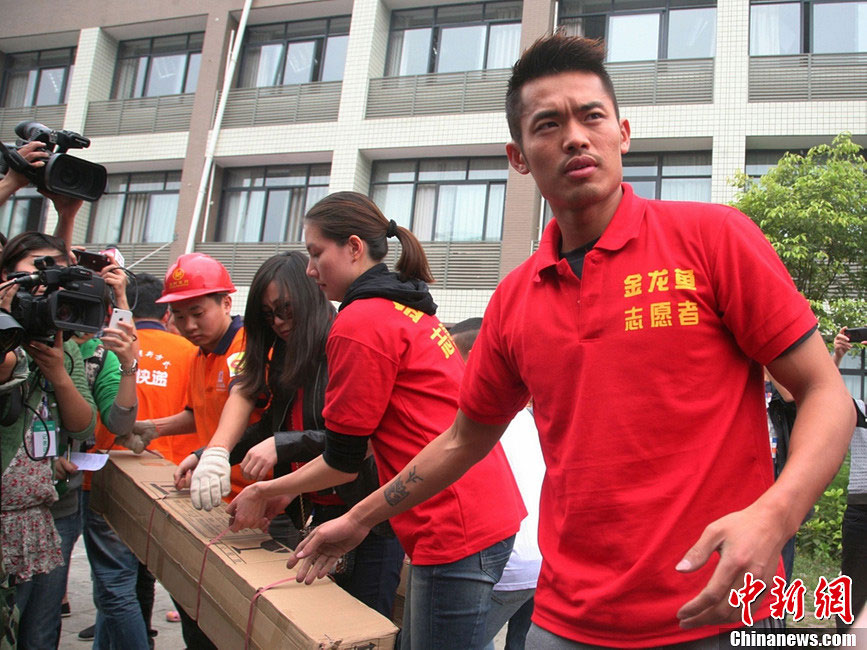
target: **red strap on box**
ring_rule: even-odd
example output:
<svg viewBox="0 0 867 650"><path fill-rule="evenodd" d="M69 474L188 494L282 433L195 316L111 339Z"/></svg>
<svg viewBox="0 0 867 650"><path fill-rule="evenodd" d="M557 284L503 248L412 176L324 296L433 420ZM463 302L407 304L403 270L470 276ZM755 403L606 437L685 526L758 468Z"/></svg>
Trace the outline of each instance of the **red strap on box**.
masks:
<svg viewBox="0 0 867 650"><path fill-rule="evenodd" d="M256 602L259 596L265 591L295 579L295 576L289 576L289 577L282 579L271 584L257 589L251 600L245 638L245 650L249 650L251 638L253 618L254 616Z"/></svg>
<svg viewBox="0 0 867 650"><path fill-rule="evenodd" d="M204 550L201 568L198 580L197 591L197 600L194 620L198 621L199 615L201 596L202 580L208 552L211 546L219 541L226 533L230 532L231 528L227 527L218 535L207 543Z"/></svg>

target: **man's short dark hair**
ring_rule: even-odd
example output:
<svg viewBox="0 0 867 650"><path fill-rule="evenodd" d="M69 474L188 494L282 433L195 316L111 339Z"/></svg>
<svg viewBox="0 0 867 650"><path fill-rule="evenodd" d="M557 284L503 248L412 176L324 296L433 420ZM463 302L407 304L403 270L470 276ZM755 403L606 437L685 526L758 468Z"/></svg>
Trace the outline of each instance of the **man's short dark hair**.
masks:
<svg viewBox="0 0 867 650"><path fill-rule="evenodd" d="M506 115L511 137L517 144L521 144L521 115L523 108L521 102L521 90L525 84L536 79L565 72L579 71L595 74L601 81L614 106L616 116L619 121L619 110L613 84L604 66L605 50L603 41L565 35L558 32L539 39L525 51L512 68L506 96Z"/></svg>
<svg viewBox="0 0 867 650"><path fill-rule="evenodd" d="M136 276L135 284L129 283L126 289L128 304L135 304L133 311L134 318L160 320L166 312L167 304L154 302L161 296L163 289L163 281L152 274L139 272Z"/></svg>
<svg viewBox="0 0 867 650"><path fill-rule="evenodd" d="M449 331L462 356L466 358L474 344L482 324L483 319L480 317L472 317L459 322L452 326Z"/></svg>

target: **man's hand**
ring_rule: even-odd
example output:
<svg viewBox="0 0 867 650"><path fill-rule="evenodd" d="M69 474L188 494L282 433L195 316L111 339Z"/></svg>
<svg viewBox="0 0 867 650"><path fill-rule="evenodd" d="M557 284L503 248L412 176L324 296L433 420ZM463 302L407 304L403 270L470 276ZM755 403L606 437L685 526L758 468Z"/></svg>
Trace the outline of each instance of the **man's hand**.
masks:
<svg viewBox="0 0 867 650"><path fill-rule="evenodd" d="M78 467L73 463L64 457L60 456L56 458L54 469L54 479L57 481L62 481L66 480L71 476L78 472Z"/></svg>
<svg viewBox="0 0 867 650"><path fill-rule="evenodd" d="M287 568L294 568L300 559L302 564L297 573L296 580L311 585L315 579L324 577L334 568L341 557L360 544L369 533L370 529L355 521L350 511L342 516L319 525L313 531L308 537L301 541L287 562Z"/></svg>
<svg viewBox="0 0 867 650"><path fill-rule="evenodd" d="M203 453L196 468L193 473L190 488L192 503L195 508L208 511L216 507L221 501L222 497L229 494L231 488L230 477L229 450L222 447L208 447Z"/></svg>
<svg viewBox="0 0 867 650"><path fill-rule="evenodd" d="M834 361L836 366L839 367L843 357L852 349L852 344L846 334L846 329L844 326L834 338Z"/></svg>
<svg viewBox="0 0 867 650"><path fill-rule="evenodd" d="M153 440L159 437L160 435L153 420L142 420L134 423L132 433L140 437L145 447Z"/></svg>
<svg viewBox="0 0 867 650"><path fill-rule="evenodd" d="M199 458L195 453L191 453L179 464L175 471L173 476L175 488L179 491L190 487L192 478L192 474L199 462Z"/></svg>
<svg viewBox="0 0 867 650"><path fill-rule="evenodd" d="M740 620L740 608L731 606L728 601L729 591L743 587L745 573L750 572L767 585L772 584L780 559L780 552L787 538L780 517L762 509L754 503L746 509L729 514L713 522L706 527L697 543L688 551L675 569L685 573L695 571L704 565L715 551L719 551L720 561L704 589L694 598L682 606L677 615L681 628L690 629L706 625L719 625ZM760 599L753 604L757 607L760 603Z"/></svg>
<svg viewBox="0 0 867 650"><path fill-rule="evenodd" d="M44 167L50 154L44 150L45 144L40 141L32 141L19 148L18 152L30 165L34 169ZM9 195L13 194L19 189L26 186L30 182L28 178L10 167L2 178L2 183L8 186L9 191Z"/></svg>
<svg viewBox="0 0 867 650"><path fill-rule="evenodd" d="M259 443L251 448L245 456L240 465L244 477L250 480L259 481L266 479L269 473L277 463L277 452L275 439L271 437Z"/></svg>
<svg viewBox="0 0 867 650"><path fill-rule="evenodd" d="M115 443L120 445L132 451L136 454L141 454L146 449L147 445L142 438L142 437L135 433L131 433L121 436L117 436L115 439Z"/></svg>

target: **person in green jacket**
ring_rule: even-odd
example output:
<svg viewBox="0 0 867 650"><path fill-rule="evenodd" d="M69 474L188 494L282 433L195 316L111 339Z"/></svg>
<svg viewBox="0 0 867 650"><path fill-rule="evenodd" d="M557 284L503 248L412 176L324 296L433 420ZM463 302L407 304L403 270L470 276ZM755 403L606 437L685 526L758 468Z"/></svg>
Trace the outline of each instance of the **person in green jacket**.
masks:
<svg viewBox="0 0 867 650"><path fill-rule="evenodd" d="M85 440L94 433L96 408L87 386L84 361L74 341L63 341L63 334L57 331L53 344L32 340L13 353L16 357L14 366L0 374L0 432L3 472L2 517L3 568L15 582L15 599L20 615L17 642L23 647L56 648L56 628L47 621L53 616L53 609L46 600L59 576L65 575L61 538L48 507L59 498L53 482L56 459L65 456L70 440ZM63 241L41 233L27 232L15 237L7 243L0 258L0 278L5 281L9 273L18 271L33 272L35 258L49 256L62 266L69 262ZM17 286L0 285L0 308L9 311ZM44 449L40 454L34 440L55 437L55 456L49 457ZM58 617L63 592L61 588L57 604ZM4 358L2 368L12 364Z"/></svg>

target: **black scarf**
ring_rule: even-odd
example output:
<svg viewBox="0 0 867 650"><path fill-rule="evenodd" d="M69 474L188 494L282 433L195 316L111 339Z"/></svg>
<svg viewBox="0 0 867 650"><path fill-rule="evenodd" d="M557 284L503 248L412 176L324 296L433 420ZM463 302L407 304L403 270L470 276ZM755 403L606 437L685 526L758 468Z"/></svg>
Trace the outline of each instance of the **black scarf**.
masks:
<svg viewBox="0 0 867 650"><path fill-rule="evenodd" d="M437 307L433 300L426 283L418 279L400 280L398 274L390 271L385 263L379 263L358 277L349 287L339 308L340 311L355 300L376 297L384 298L398 302L408 307L419 310L432 316L436 313Z"/></svg>

